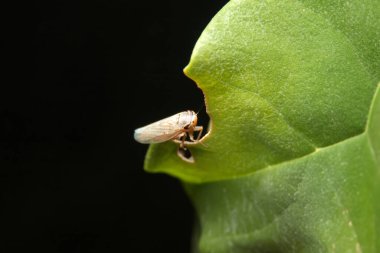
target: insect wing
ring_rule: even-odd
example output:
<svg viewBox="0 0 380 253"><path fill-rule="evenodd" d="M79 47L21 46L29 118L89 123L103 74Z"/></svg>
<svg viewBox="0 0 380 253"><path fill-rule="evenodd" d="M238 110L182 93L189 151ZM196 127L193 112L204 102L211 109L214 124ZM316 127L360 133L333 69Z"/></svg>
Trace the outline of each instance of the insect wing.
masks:
<svg viewBox="0 0 380 253"><path fill-rule="evenodd" d="M158 143L170 140L176 137L183 132L183 128L178 125L179 114L177 114L161 120L140 128L136 129L134 135L135 140L141 143L147 144L152 143Z"/></svg>

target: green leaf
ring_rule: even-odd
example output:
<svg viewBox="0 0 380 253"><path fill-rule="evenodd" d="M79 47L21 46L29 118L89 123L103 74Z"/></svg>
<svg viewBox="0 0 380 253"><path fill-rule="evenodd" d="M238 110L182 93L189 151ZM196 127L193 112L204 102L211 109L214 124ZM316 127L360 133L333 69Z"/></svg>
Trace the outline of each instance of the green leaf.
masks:
<svg viewBox="0 0 380 253"><path fill-rule="evenodd" d="M328 146L359 134L363 132L371 100L377 83L380 79L380 51L379 47L380 35L380 1L353 1L349 2L333 1L268 1L236 0L229 3L217 14L205 30L196 45L189 65L185 69L186 74L195 80L204 93L208 112L211 119L210 134L201 142L205 145L197 145L190 148L196 162L192 164L185 163L176 154L177 145L173 143L165 143L151 146L146 161L146 169L151 172L165 172L190 182L204 182L231 178L240 176L312 153L317 149Z"/></svg>
<svg viewBox="0 0 380 253"><path fill-rule="evenodd" d="M380 111L380 88L376 88L380 78L380 2L376 0L327 1L272 1L232 0L214 17L201 36L194 49L191 60L184 72L203 90L210 121L209 132L198 145L188 145L195 160L193 164L181 160L175 153L178 145L170 142L150 146L144 166L148 172L164 172L182 179L197 211L200 225L196 252L380 252Z"/></svg>
<svg viewBox="0 0 380 253"><path fill-rule="evenodd" d="M380 190L380 140L379 136L380 122L380 85L373 103L367 132L325 148L320 149L304 157L267 168L238 179L196 185L187 184L186 188L193 201L199 216L202 232L199 241L199 252L360 252L380 252L380 206L379 202ZM373 135L377 135L377 139L372 139Z"/></svg>

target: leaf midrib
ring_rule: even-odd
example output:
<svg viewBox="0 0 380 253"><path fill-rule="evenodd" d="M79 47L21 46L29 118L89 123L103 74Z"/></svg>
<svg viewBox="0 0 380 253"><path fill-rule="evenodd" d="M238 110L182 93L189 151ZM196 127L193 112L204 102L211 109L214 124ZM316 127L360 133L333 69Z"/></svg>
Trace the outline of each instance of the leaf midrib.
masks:
<svg viewBox="0 0 380 253"><path fill-rule="evenodd" d="M237 179L247 177L255 174L264 173L277 169L280 167L282 167L288 163L292 163L298 160L305 159L310 156L314 155L319 152L321 152L334 147L338 145L340 145L345 142L353 141L355 139L363 138L361 137L364 136L368 137L368 135L366 131L362 133L345 139L341 141L324 147L318 148L317 147L315 151L293 159L270 165L262 168L256 171L250 172L243 174L237 175L230 178L226 178L218 180L214 180L210 182L227 181L233 179Z"/></svg>

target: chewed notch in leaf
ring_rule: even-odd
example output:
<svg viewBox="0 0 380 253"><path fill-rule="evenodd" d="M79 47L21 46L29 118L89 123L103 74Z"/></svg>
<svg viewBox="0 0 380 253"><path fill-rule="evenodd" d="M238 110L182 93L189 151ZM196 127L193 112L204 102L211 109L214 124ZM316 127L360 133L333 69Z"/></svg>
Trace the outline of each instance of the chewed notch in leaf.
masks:
<svg viewBox="0 0 380 253"><path fill-rule="evenodd" d="M191 152L196 162L185 164L176 154L176 149L168 144L156 144L151 146L146 159L146 169L151 172L166 172L186 181L197 182L213 181L239 177L311 154L320 149L340 142L364 132L370 103L380 75L378 70L380 66L376 59L380 58L377 39L372 39L363 44L360 40L368 35L359 28L370 23L360 24L349 22L361 22L360 13L354 12L360 9L365 13L370 12L368 4L360 4L342 7L339 2L330 3L344 9L344 14L331 16L330 7L317 2L290 2L278 1L266 2L246 0L232 0L214 17L202 34L194 48L189 65L185 69L185 74L195 81L204 94L208 112L213 126L209 135L201 141L206 145L196 145L191 147ZM374 18L370 24L374 27L380 27L380 21ZM163 154L164 149L172 153ZM354 33L351 27L356 27Z"/></svg>

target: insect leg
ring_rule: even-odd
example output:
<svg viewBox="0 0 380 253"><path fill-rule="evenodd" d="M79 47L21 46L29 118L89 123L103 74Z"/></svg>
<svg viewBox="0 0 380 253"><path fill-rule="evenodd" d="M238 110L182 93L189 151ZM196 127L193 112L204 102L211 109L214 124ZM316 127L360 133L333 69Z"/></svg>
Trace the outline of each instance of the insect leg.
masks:
<svg viewBox="0 0 380 253"><path fill-rule="evenodd" d="M200 138L203 131L203 126L195 126L193 131L198 131L199 132L195 141L199 141Z"/></svg>
<svg viewBox="0 0 380 253"><path fill-rule="evenodd" d="M184 132L180 134L176 137L174 138L176 139L172 139L172 141L178 144L180 144L180 148L183 148L186 141L185 142L187 135L187 134L188 133Z"/></svg>
<svg viewBox="0 0 380 253"><path fill-rule="evenodd" d="M184 145L190 144L194 144L198 143L201 136L203 130L203 126L196 126L192 131L186 132L183 133L178 136L177 139L172 140L176 143L181 144L181 146L183 149ZM193 131L194 133L195 131L199 132L196 139L194 139ZM186 141L187 134L188 134L191 141Z"/></svg>
<svg viewBox="0 0 380 253"><path fill-rule="evenodd" d="M195 126L193 130L192 128L192 131L189 131L189 137L191 141L195 142L199 141L200 138L203 130L203 126ZM197 132L195 131L199 132L195 141L194 137L194 132Z"/></svg>
<svg viewBox="0 0 380 253"><path fill-rule="evenodd" d="M180 140L180 148L184 149L185 148L184 144L185 145L187 134L188 133L184 132L181 137Z"/></svg>
<svg viewBox="0 0 380 253"><path fill-rule="evenodd" d="M195 141L186 141L186 137L178 139L175 139L171 140L175 143L179 144L183 145L181 144L186 145L191 144L195 144L197 143L196 139Z"/></svg>

